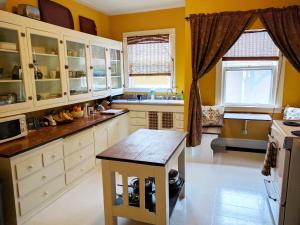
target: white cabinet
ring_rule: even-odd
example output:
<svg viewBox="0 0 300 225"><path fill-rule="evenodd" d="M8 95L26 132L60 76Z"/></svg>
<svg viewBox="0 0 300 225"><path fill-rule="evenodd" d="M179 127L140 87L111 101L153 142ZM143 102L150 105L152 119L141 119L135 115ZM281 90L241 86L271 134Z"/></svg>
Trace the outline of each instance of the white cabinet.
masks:
<svg viewBox="0 0 300 225"><path fill-rule="evenodd" d="M123 139L127 136L128 136L129 131L128 124L128 115L126 114L123 115L118 117L109 122L107 126L108 132L108 147L109 147L117 143Z"/></svg>
<svg viewBox="0 0 300 225"><path fill-rule="evenodd" d="M89 43L82 39L78 38L74 38L65 36L65 47L66 65L68 81L68 92L69 100L87 99L92 96L91 78L89 60L88 56L90 55L89 47Z"/></svg>
<svg viewBox="0 0 300 225"><path fill-rule="evenodd" d="M0 22L0 113L8 112L23 109L28 109L33 106L32 102L32 98L30 80L28 75L27 77L27 67L28 63L27 58L27 50L25 29L20 26L15 25L8 23Z"/></svg>
<svg viewBox="0 0 300 225"><path fill-rule="evenodd" d="M91 52L90 57L91 63L92 85L92 92L94 97L105 97L109 95L110 95L110 90L108 85L110 77L108 71L109 67L108 65L109 59L108 48L106 47L106 43L95 40L91 41L90 42L90 50Z"/></svg>
<svg viewBox="0 0 300 225"><path fill-rule="evenodd" d="M123 55L121 42L116 41L68 29L17 15L0 10L0 117L23 113L61 106L95 99L104 98L110 95L115 95L122 94L124 89Z"/></svg>
<svg viewBox="0 0 300 225"><path fill-rule="evenodd" d="M115 45L111 45L109 49L109 68L110 80L111 96L123 94L124 90L124 74L123 61L123 57L122 44L117 42L113 44Z"/></svg>
<svg viewBox="0 0 300 225"><path fill-rule="evenodd" d="M35 106L51 105L58 103L66 103L66 91L67 91L64 66L63 54L64 50L63 47L62 36L42 31L27 28L27 34L29 61L30 76L32 81L33 93L33 97Z"/></svg>
<svg viewBox="0 0 300 225"><path fill-rule="evenodd" d="M95 167L96 163L95 156L121 140L128 135L128 113L115 117L108 121L69 136L65 138L54 141L11 158L0 158L0 178L3 182L6 195L4 196L5 202L5 209L9 209L9 213L5 213L7 217L5 224L16 225L20 225L35 215L38 211L46 206L80 181L90 171Z"/></svg>
<svg viewBox="0 0 300 225"><path fill-rule="evenodd" d="M107 124L109 123L105 123L98 125L94 127L94 131L95 149L95 153L96 155L99 154L108 148L108 131Z"/></svg>

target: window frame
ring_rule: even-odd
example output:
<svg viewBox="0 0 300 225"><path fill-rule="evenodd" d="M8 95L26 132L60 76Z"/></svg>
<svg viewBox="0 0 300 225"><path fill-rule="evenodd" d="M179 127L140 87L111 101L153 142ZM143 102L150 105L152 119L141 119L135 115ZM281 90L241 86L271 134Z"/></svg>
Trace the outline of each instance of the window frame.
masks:
<svg viewBox="0 0 300 225"><path fill-rule="evenodd" d="M171 87L167 88L154 88L156 92L167 92L171 90L176 93L176 72L175 68L176 62L176 47L175 28L167 28L169 29L148 30L143 31L129 32L123 33L123 37L124 67L125 91L126 92L149 92L152 88L138 88L130 87L128 68L128 60L127 41L127 37L132 36L154 35L157 34L169 34L171 51L171 57L173 60L173 64L171 68Z"/></svg>
<svg viewBox="0 0 300 225"><path fill-rule="evenodd" d="M280 51L279 59L277 66L250 66L232 67L236 69L239 68L267 68L274 67L273 85L272 90L272 104L268 104L264 105L260 104L253 105L235 104L224 104L225 92L225 67L223 64L222 59L217 63L216 70L216 79L215 100L216 104L225 106L225 111L230 112L244 112L267 113L281 113L283 94L284 81L285 69L286 59Z"/></svg>

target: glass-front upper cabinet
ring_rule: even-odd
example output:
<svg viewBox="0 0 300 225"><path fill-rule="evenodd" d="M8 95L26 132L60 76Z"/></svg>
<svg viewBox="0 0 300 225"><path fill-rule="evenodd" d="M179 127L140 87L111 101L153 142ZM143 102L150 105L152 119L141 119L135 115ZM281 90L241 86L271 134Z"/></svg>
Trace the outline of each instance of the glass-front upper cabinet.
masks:
<svg viewBox="0 0 300 225"><path fill-rule="evenodd" d="M90 96L91 92L90 83L91 83L90 78L88 75L88 66L87 55L89 54L88 49L88 44L83 41L69 38L65 40L66 50L66 60L68 72L69 98L71 100L79 99L81 98Z"/></svg>
<svg viewBox="0 0 300 225"><path fill-rule="evenodd" d="M111 89L112 95L121 94L123 91L123 84L124 82L123 77L122 58L122 54L120 49L110 49L110 63L111 81Z"/></svg>
<svg viewBox="0 0 300 225"><path fill-rule="evenodd" d="M65 82L62 62L63 54L63 46L62 38L56 35L44 32L28 29L29 40L30 62L31 60L30 66L31 72L33 79L33 86L35 90L34 101L35 99L35 105L44 105L57 103L66 101L66 86Z"/></svg>
<svg viewBox="0 0 300 225"><path fill-rule="evenodd" d="M107 65L107 56L106 52L109 50L104 47L92 44L91 47L91 60L92 80L92 86L93 96L107 96L108 90L108 86Z"/></svg>
<svg viewBox="0 0 300 225"><path fill-rule="evenodd" d="M17 110L23 108L30 107L32 104L31 98L29 90L29 82L25 67L26 63L25 51L26 41L26 36L24 31L21 27L8 24L0 22L0 113L12 111Z"/></svg>

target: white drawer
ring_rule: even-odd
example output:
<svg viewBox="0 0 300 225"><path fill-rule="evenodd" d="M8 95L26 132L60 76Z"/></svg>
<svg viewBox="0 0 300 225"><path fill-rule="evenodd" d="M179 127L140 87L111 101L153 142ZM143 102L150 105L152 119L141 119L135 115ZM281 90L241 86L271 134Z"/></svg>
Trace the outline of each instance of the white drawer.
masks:
<svg viewBox="0 0 300 225"><path fill-rule="evenodd" d="M147 120L142 118L130 118L130 125L134 125L145 126L147 125Z"/></svg>
<svg viewBox="0 0 300 225"><path fill-rule="evenodd" d="M184 114L182 113L175 113L175 120L185 121L184 120Z"/></svg>
<svg viewBox="0 0 300 225"><path fill-rule="evenodd" d="M63 158L63 142L61 142L48 146L46 150L42 153L43 157L43 163L45 167Z"/></svg>
<svg viewBox="0 0 300 225"><path fill-rule="evenodd" d="M92 145L90 145L73 154L66 157L65 160L65 169L67 170L75 166L81 162L82 161L90 157L90 156L94 156L94 146Z"/></svg>
<svg viewBox="0 0 300 225"><path fill-rule="evenodd" d="M64 154L65 156L70 154L80 149L93 143L94 143L93 134L93 128L87 130L71 136L64 139Z"/></svg>
<svg viewBox="0 0 300 225"><path fill-rule="evenodd" d="M39 170L43 167L42 164L42 159L41 154L34 156L29 158L22 162L16 164L16 166L17 178L20 179L33 173Z"/></svg>
<svg viewBox="0 0 300 225"><path fill-rule="evenodd" d="M57 161L57 162L30 176L25 178L18 182L18 187L19 197L21 197L30 192L47 183L53 179L54 178L64 173L64 165L62 160Z"/></svg>
<svg viewBox="0 0 300 225"><path fill-rule="evenodd" d="M184 127L184 121L181 121L175 120L175 126L174 127L178 129L183 129Z"/></svg>
<svg viewBox="0 0 300 225"><path fill-rule="evenodd" d="M130 118L146 118L146 112L138 111L130 111L129 114Z"/></svg>
<svg viewBox="0 0 300 225"><path fill-rule="evenodd" d="M92 157L83 162L79 165L71 170L66 172L66 183L69 184L73 182L75 180L80 177L85 173L94 168L95 164L95 159L96 158Z"/></svg>
<svg viewBox="0 0 300 225"><path fill-rule="evenodd" d="M64 188L65 184L65 177L62 175L45 185L33 192L24 198L20 200L19 206L20 208L20 212L21 216L22 216L29 212L54 195L62 189Z"/></svg>

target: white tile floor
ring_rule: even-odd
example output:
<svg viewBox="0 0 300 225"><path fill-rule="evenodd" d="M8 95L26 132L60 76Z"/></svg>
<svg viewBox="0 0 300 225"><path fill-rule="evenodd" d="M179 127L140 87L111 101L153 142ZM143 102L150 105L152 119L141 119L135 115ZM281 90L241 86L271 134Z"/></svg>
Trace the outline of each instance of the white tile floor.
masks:
<svg viewBox="0 0 300 225"><path fill-rule="evenodd" d="M171 218L171 225L272 225L272 220L270 216L268 207L266 202L262 176L260 174L260 167L264 156L261 154L233 152L218 154L216 157L218 164L202 164L197 162L197 157L192 155L190 150L187 164L186 193L186 199L178 202ZM25 224L28 225L104 225L103 204L101 187L102 187L101 179L99 170L95 170L95 172L76 187L42 211ZM124 219L119 219L119 224L124 225L141 225L142 223L131 221Z"/></svg>

